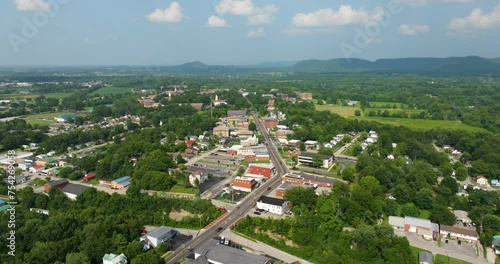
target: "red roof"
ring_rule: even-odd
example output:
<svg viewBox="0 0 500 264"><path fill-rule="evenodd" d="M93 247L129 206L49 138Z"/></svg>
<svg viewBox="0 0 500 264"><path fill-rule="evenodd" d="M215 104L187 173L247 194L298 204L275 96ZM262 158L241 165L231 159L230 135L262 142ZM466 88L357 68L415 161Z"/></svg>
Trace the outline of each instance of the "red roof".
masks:
<svg viewBox="0 0 500 264"><path fill-rule="evenodd" d="M91 179L95 177L97 175L94 173L89 173L91 174L87 174L86 177L85 175L83 179Z"/></svg>
<svg viewBox="0 0 500 264"><path fill-rule="evenodd" d="M196 142L193 140L187 140L186 143L186 145L190 146L190 147L194 145Z"/></svg>
<svg viewBox="0 0 500 264"><path fill-rule="evenodd" d="M37 169L35 170L41 169L45 167L44 165L36 165L31 168Z"/></svg>

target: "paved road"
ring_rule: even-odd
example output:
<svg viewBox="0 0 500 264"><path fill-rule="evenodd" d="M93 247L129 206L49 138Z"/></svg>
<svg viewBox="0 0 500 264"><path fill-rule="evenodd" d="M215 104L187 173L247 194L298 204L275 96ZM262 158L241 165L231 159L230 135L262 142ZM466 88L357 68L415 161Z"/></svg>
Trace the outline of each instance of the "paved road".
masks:
<svg viewBox="0 0 500 264"><path fill-rule="evenodd" d="M219 222L212 225L197 237L185 244L185 246L175 250L172 255L165 259L165 263L176 263L187 256L193 249L198 247L210 239L220 234L217 230L218 228L227 229L235 224L248 212L253 209L256 199L262 195L267 195L270 191L267 190L268 188L273 189L277 187L280 183L281 177L279 176L290 171L288 169L284 164L277 151L276 147L268 147L270 158L276 169L276 175L257 189L253 191L252 195L247 195L238 205L234 210L232 210L219 220ZM261 121L257 118L256 114L252 112L252 114L259 130L264 137L268 146L272 146L272 142L267 131Z"/></svg>
<svg viewBox="0 0 500 264"><path fill-rule="evenodd" d="M355 142L356 142L359 136L359 134L352 139L352 140L344 146L337 150L334 154L334 156L336 160L341 159L348 160L357 161L357 157L344 155L342 153L348 148Z"/></svg>
<svg viewBox="0 0 500 264"><path fill-rule="evenodd" d="M215 153L220 149L220 146L218 145L217 144L216 148L208 152L202 153L201 155L197 156L194 157L188 160L185 164L187 166L191 166L204 158L210 156L210 154Z"/></svg>

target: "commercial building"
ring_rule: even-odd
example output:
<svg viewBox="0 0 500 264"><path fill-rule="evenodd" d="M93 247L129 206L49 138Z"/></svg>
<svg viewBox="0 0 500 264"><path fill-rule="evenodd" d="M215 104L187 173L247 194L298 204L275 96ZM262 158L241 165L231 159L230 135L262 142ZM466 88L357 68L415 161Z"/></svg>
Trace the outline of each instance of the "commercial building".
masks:
<svg viewBox="0 0 500 264"><path fill-rule="evenodd" d="M322 155L313 153L301 153L298 158L298 160L299 164L303 164L309 166L314 166L315 160L317 158L319 159L320 167L324 168L328 168L333 165L333 156Z"/></svg>
<svg viewBox="0 0 500 264"><path fill-rule="evenodd" d="M335 181L335 180L331 178L314 175L311 175L303 173L288 173L282 176L282 183L288 182L300 185L309 185L315 187L319 186L328 187L332 187Z"/></svg>
<svg viewBox="0 0 500 264"><path fill-rule="evenodd" d="M257 201L256 206L258 209L262 209L270 212L276 214L281 215L285 213L287 209L288 205L288 201L282 199L264 196L261 196Z"/></svg>
<svg viewBox="0 0 500 264"><path fill-rule="evenodd" d="M268 179L272 178L271 177L274 173L275 169L274 165L270 164L249 164L248 168L249 172L249 173L254 174L261 175L267 178Z"/></svg>
<svg viewBox="0 0 500 264"><path fill-rule="evenodd" d="M129 186L130 184L130 180L131 180L130 176L125 176L118 179L112 181L111 183L111 187L117 189L121 189Z"/></svg>
<svg viewBox="0 0 500 264"><path fill-rule="evenodd" d="M256 186L257 182L252 178L241 177L237 177L233 179L232 186L234 190L237 190L245 192L251 192Z"/></svg>
<svg viewBox="0 0 500 264"><path fill-rule="evenodd" d="M446 225L440 225L440 234L444 237L449 237L454 239L468 242L473 243L477 243L478 239L478 235L476 231L474 230L467 229L463 228L450 226Z"/></svg>

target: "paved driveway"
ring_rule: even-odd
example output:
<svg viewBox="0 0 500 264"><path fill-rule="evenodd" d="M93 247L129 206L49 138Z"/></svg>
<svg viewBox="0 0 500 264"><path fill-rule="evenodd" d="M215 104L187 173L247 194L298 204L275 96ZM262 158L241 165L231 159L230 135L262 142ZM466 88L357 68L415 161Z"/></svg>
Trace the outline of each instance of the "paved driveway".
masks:
<svg viewBox="0 0 500 264"><path fill-rule="evenodd" d="M456 240L451 240L446 245L443 239L441 248L438 246L436 241L428 241L413 233L404 232L395 230L395 235L405 236L409 241L410 245L427 250L433 253L434 255L439 254L466 261L475 264L481 264L494 263L492 262L488 262L483 256L481 248L479 256L476 256L476 250L474 245L466 243L463 243L459 246Z"/></svg>

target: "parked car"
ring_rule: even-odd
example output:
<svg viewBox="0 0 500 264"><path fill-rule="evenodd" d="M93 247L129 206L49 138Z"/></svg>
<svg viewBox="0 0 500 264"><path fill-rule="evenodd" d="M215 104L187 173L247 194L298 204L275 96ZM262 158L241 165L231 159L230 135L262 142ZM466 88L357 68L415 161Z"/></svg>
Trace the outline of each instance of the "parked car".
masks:
<svg viewBox="0 0 500 264"><path fill-rule="evenodd" d="M257 215L261 215L261 213L257 211L255 211L254 214Z"/></svg>

